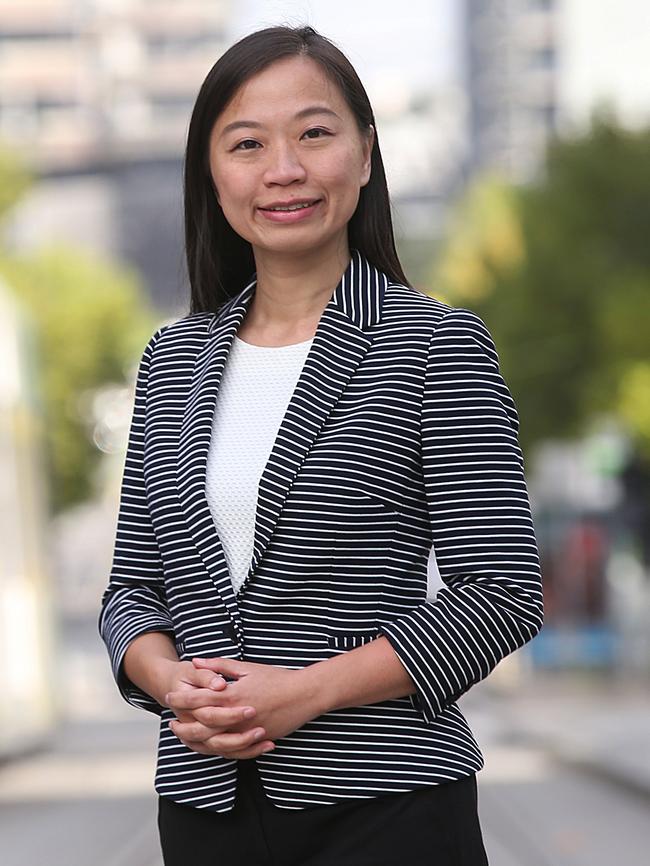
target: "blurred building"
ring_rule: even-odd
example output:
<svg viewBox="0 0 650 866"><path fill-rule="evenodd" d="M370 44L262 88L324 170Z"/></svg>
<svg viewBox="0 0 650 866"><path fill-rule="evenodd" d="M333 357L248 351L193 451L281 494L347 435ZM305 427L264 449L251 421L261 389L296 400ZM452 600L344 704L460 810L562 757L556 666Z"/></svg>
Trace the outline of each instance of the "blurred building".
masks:
<svg viewBox="0 0 650 866"><path fill-rule="evenodd" d="M468 98L469 176L483 170L498 170L514 181L527 181L533 176L542 158L547 141L555 130L557 110L556 95L557 61L557 13L555 0L465 0L464 14L465 54L465 79Z"/></svg>
<svg viewBox="0 0 650 866"><path fill-rule="evenodd" d="M5 141L25 150L38 169L47 173L91 169L123 159L149 159L156 156L178 156L198 85L223 49L228 3L224 0L89 0L0 0L0 135Z"/></svg>
<svg viewBox="0 0 650 866"><path fill-rule="evenodd" d="M543 159L547 143L554 134L578 131L588 125L592 111L601 104L611 107L621 122L632 127L650 122L650 10L645 0L508 0L465 0L463 7L463 78L467 94L468 178L481 170L497 170L516 183L533 179Z"/></svg>
<svg viewBox="0 0 650 866"><path fill-rule="evenodd" d="M203 78L224 49L230 4L225 0L20 0L0 0L0 140L19 150L42 181L25 200L10 228L9 239L18 248L66 239L125 259L140 268L154 298L163 306L174 306L183 279L180 222L181 160L192 106Z"/></svg>
<svg viewBox="0 0 650 866"><path fill-rule="evenodd" d="M449 202L462 184L466 140L465 133L464 94L449 82L428 90L411 91L394 77L384 78L383 83L371 82L370 86L377 96L371 98L379 127L378 134L394 212L395 233L412 241L425 240L430 256L430 239L440 234Z"/></svg>

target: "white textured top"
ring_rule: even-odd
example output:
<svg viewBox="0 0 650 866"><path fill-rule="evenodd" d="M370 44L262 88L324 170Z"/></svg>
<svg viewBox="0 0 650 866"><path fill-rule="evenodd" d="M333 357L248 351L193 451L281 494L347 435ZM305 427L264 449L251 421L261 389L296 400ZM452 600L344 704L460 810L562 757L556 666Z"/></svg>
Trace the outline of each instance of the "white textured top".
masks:
<svg viewBox="0 0 650 866"><path fill-rule="evenodd" d="M218 392L207 463L206 495L217 531L222 542L234 589L237 594L246 577L252 557L259 480L267 462L281 422L300 374L313 339L281 347L263 347L247 343L235 335L225 366Z"/></svg>

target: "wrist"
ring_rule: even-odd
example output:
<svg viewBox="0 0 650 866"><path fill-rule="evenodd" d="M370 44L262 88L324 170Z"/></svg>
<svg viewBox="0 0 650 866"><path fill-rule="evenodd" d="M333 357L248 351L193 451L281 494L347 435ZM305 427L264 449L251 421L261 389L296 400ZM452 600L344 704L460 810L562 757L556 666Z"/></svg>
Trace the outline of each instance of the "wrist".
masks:
<svg viewBox="0 0 650 866"><path fill-rule="evenodd" d="M168 707L165 697L168 692L172 691L178 666L180 661L161 657L152 661L150 671L151 682L150 691L151 697L164 707Z"/></svg>
<svg viewBox="0 0 650 866"><path fill-rule="evenodd" d="M123 672L130 681L155 700L162 706L166 706L164 699L165 695L170 691L172 672L176 670L179 663L178 657L174 643L168 634L155 632L145 632L134 639L127 648L122 662Z"/></svg>
<svg viewBox="0 0 650 866"><path fill-rule="evenodd" d="M304 702L310 714L310 719L325 714L336 707L336 699L332 692L333 688L333 681L329 669L327 660L314 663L296 671L300 700Z"/></svg>

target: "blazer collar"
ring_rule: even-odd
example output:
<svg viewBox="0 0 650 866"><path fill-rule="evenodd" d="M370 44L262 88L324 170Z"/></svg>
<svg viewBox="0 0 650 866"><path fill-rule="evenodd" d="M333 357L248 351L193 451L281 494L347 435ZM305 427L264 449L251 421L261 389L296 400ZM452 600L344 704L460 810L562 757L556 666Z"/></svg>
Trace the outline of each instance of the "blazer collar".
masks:
<svg viewBox="0 0 650 866"><path fill-rule="evenodd" d="M350 261L336 287L328 305L328 310L337 309L349 318L350 322L365 331L379 321L383 298L388 281L387 276L368 261L360 251L352 248ZM255 273L252 278L240 292L228 301L214 314L208 330L211 335L223 320L233 315L237 316L241 313L240 324L255 292L257 280Z"/></svg>
<svg viewBox="0 0 650 866"><path fill-rule="evenodd" d="M371 327L379 322L388 278L354 248L350 261L319 320L315 335L259 483L253 551L250 566L242 592L254 575L268 545L293 482L313 443L346 386L372 343ZM218 391L230 347L254 295L256 281L254 277L240 292L224 304L209 323L206 339L196 358L180 432L177 466L177 481L179 496L191 535L231 617L241 643L243 639L239 611L221 541L216 531L205 493L207 460Z"/></svg>

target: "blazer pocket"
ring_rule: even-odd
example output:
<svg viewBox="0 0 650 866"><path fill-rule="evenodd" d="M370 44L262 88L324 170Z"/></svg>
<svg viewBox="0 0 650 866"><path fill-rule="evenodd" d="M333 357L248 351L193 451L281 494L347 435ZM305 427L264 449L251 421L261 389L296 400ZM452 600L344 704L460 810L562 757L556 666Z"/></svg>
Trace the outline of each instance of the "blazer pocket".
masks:
<svg viewBox="0 0 650 866"><path fill-rule="evenodd" d="M197 634L187 635L182 639L176 639L175 644L180 660L189 660L197 658L226 657L230 658L239 656L239 650L234 629L229 626L217 629L210 629Z"/></svg>
<svg viewBox="0 0 650 866"><path fill-rule="evenodd" d="M344 632L327 635L327 643L329 648L336 650L344 651L356 648L370 642L376 638L379 633L379 628L374 629L362 632Z"/></svg>

